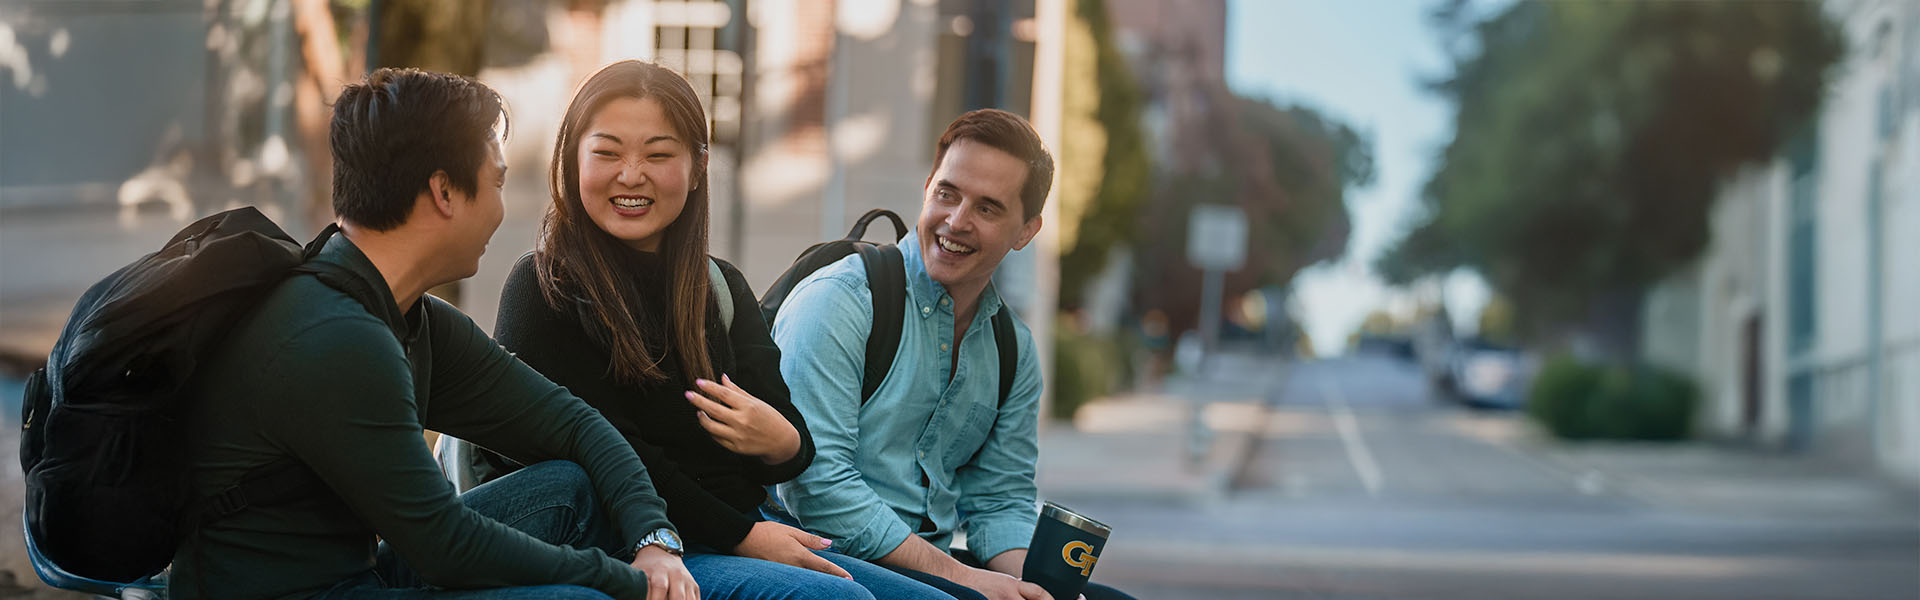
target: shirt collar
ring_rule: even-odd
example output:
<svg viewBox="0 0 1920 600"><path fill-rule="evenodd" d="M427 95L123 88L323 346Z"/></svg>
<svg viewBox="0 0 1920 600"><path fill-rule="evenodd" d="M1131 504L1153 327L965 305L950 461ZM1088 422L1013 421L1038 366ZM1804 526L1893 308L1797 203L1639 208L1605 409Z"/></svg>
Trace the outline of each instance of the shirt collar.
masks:
<svg viewBox="0 0 1920 600"><path fill-rule="evenodd" d="M902 253L911 301L919 307L920 317L928 317L935 311L953 312L951 304L941 304L942 300L950 297L943 285L933 280L926 269L918 245L917 228L911 231L897 244ZM975 317L991 316L1001 308L1002 301L993 282L983 288Z"/></svg>
<svg viewBox="0 0 1920 600"><path fill-rule="evenodd" d="M361 281L379 301L378 305L385 310L372 314L389 325L400 339L409 340L412 327L407 316L401 313L393 294L385 278L367 256L341 231L333 235L312 260L334 266L347 276ZM417 315L425 308L425 295L418 299L407 314Z"/></svg>

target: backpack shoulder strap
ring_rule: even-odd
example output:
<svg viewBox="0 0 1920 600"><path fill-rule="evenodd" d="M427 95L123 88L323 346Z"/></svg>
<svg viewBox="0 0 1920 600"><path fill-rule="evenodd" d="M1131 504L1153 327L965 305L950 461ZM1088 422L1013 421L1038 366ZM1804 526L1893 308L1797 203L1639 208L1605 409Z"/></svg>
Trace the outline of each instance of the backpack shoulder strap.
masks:
<svg viewBox="0 0 1920 600"><path fill-rule="evenodd" d="M862 244L858 249L865 264L869 289L873 298L873 321L868 340L862 384L861 405L865 404L876 391L891 369L900 344L905 316L905 279L904 258L896 245L876 246Z"/></svg>
<svg viewBox="0 0 1920 600"><path fill-rule="evenodd" d="M1010 395L1013 385L1018 364L1018 354L1017 335L1009 308L1004 303L992 318L992 322L999 360L999 406L1004 406Z"/></svg>
<svg viewBox="0 0 1920 600"><path fill-rule="evenodd" d="M277 461L247 474L242 480L202 500L190 516L195 519L195 527L223 519L253 506L265 506L283 504L329 492L331 488L301 461L289 458Z"/></svg>
<svg viewBox="0 0 1920 600"><path fill-rule="evenodd" d="M729 285L717 259L709 257L708 264L708 273L719 312L719 317L723 326L723 330L730 335L734 314L734 306Z"/></svg>
<svg viewBox="0 0 1920 600"><path fill-rule="evenodd" d="M293 273L303 273L315 275L323 283L353 298L377 318L385 313L377 292L363 280L354 276L341 266L311 260L317 256L331 237L341 231L337 223L330 223L312 240L303 249L304 261L293 269Z"/></svg>
<svg viewBox="0 0 1920 600"><path fill-rule="evenodd" d="M295 459L283 459L259 468L244 475L240 481L212 495L198 499L187 516L192 520L188 525L188 531L196 531L199 526L239 513L252 506L283 504L330 491L330 487L302 462ZM303 262L291 272L313 274L327 284L356 299L371 312L377 313L378 295L362 281L347 275L338 267L312 261L331 237L341 231L337 224L331 223L303 248Z"/></svg>

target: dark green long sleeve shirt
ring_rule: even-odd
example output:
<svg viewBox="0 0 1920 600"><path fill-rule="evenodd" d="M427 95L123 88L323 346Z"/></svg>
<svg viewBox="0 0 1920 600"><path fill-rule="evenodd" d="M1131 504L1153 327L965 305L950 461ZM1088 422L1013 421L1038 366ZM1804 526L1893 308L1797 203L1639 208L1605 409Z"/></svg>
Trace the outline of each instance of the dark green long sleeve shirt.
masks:
<svg viewBox="0 0 1920 600"><path fill-rule="evenodd" d="M206 594L220 598L296 598L309 596L372 568L377 538L385 541L428 582L451 589L553 584L581 584L620 598L645 598L645 575L602 552L549 545L465 508L441 474L422 435L425 428L461 437L525 463L556 459L574 461L588 472L597 498L624 539L635 540L669 522L635 451L598 412L506 353L463 314L440 300L425 296L402 315L374 264L344 236L336 236L316 259L343 266L384 298L385 315L375 315L355 299L305 274L278 285L202 368L197 398L189 412L191 483L196 494L211 494L276 461L295 458L313 470L332 492L294 503L255 507L204 527L175 553L172 597L186 599Z"/></svg>

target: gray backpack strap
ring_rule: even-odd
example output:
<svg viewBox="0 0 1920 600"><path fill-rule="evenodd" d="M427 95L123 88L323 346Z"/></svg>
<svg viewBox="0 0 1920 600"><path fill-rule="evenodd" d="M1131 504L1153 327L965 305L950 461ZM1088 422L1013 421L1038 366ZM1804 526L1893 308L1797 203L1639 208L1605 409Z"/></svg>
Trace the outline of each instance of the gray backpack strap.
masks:
<svg viewBox="0 0 1920 600"><path fill-rule="evenodd" d="M729 285L717 260L710 257L708 263L708 271L719 312L719 316L723 325L723 329L730 334L734 313L734 307Z"/></svg>

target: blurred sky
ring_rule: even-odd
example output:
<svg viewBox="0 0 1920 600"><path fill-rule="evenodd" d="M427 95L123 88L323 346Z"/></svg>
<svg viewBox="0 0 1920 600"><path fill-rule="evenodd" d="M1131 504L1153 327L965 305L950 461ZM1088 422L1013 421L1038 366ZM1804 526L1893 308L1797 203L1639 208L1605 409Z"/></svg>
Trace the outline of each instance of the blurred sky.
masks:
<svg viewBox="0 0 1920 600"><path fill-rule="evenodd" d="M1421 83L1447 74L1449 63L1426 17L1433 0L1369 0L1362 2L1323 0L1229 0L1227 78L1230 86L1242 95L1265 96L1281 104L1305 104L1372 136L1377 181L1371 186L1347 192L1347 201L1354 229L1343 260L1307 269L1294 279L1299 316L1320 355L1342 352L1346 338L1372 310L1383 308L1408 316L1420 295L1434 299L1443 292L1456 325L1475 323L1488 294L1480 278L1463 272L1448 278L1444 285L1412 290L1389 290L1371 271L1372 260L1400 238L1421 212L1417 198L1451 132L1451 103L1425 90Z"/></svg>

